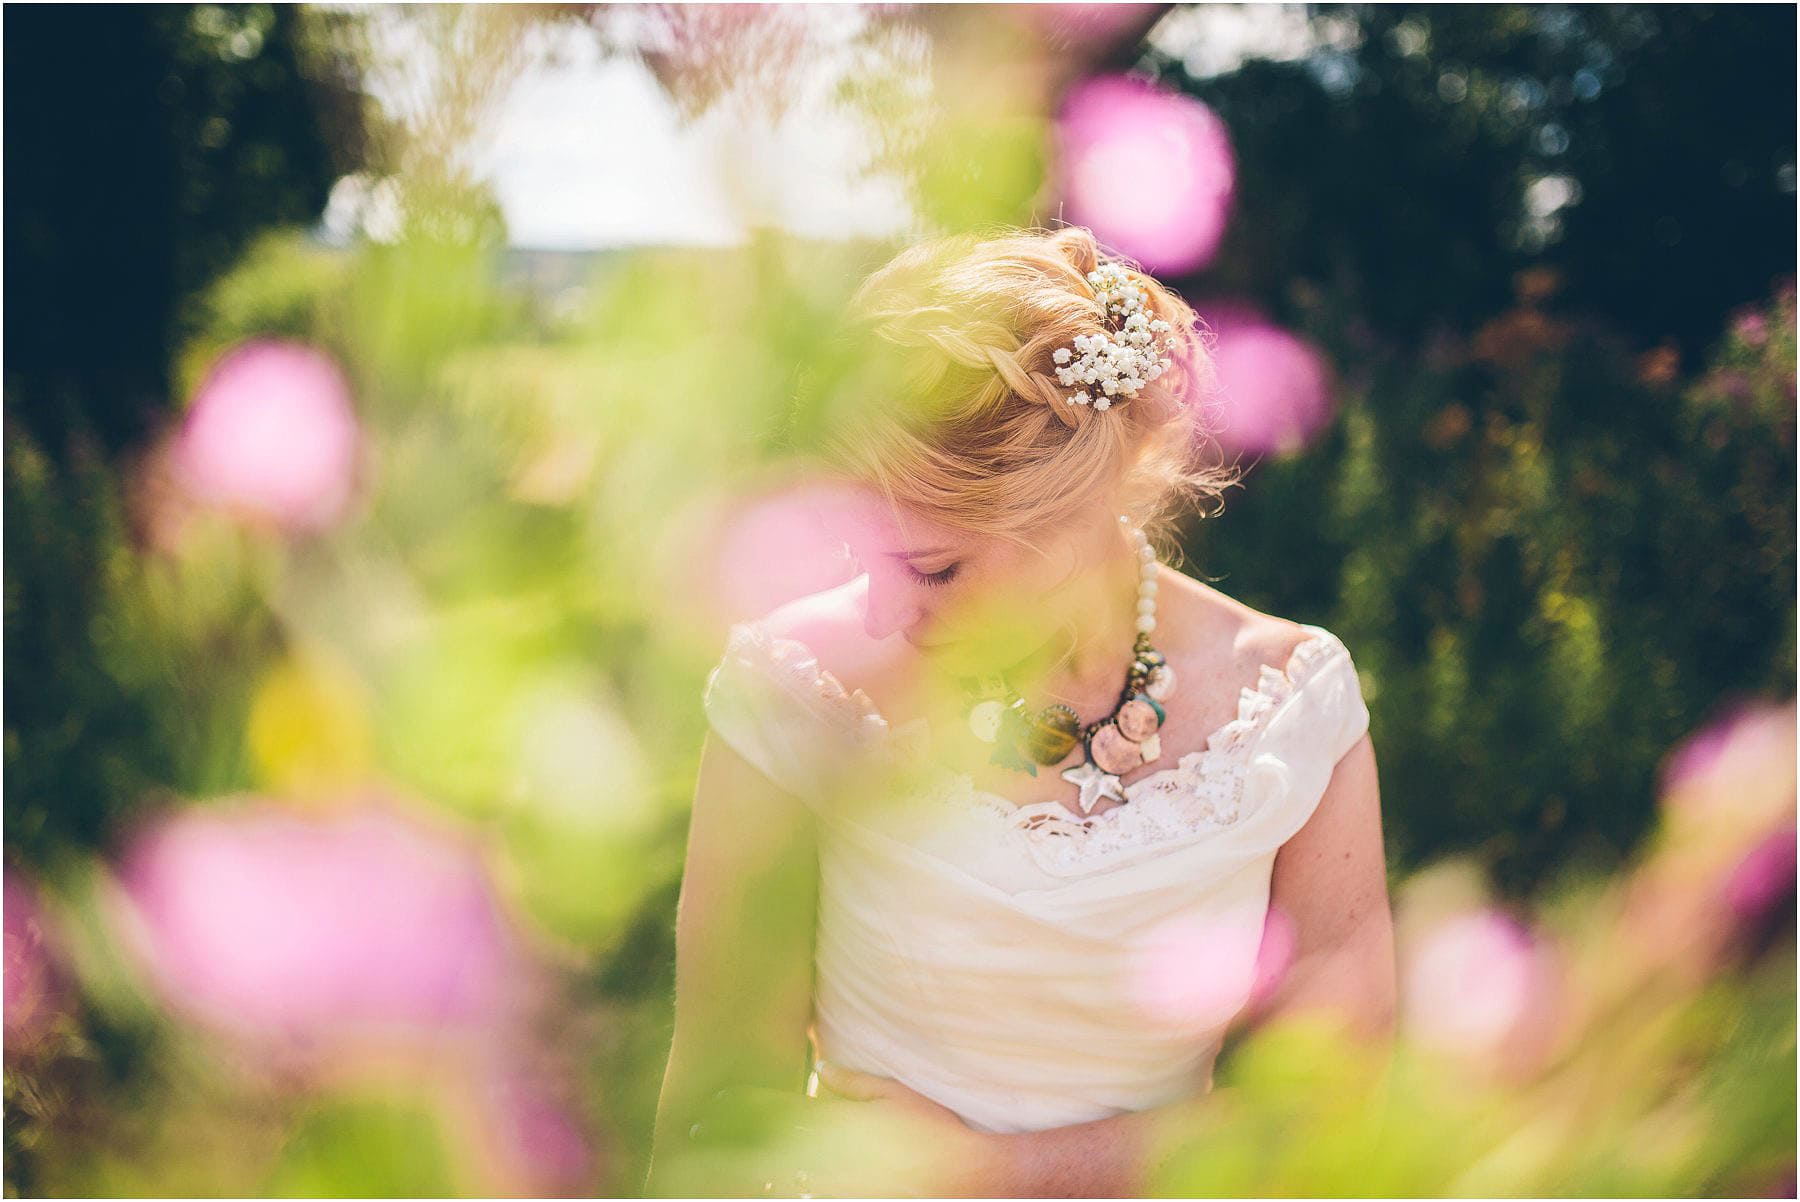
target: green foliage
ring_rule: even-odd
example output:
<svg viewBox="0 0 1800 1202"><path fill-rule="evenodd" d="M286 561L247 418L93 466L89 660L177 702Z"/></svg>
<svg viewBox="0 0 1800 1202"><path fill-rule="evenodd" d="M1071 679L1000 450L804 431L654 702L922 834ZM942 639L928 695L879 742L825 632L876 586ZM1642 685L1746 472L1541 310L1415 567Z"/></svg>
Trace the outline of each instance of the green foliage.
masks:
<svg viewBox="0 0 1800 1202"><path fill-rule="evenodd" d="M431 1105L423 1099L393 1099L378 1097L329 1099L305 1115L283 1149L261 1196L302 1198L347 1197L452 1197L460 1194L453 1149Z"/></svg>
<svg viewBox="0 0 1800 1202"><path fill-rule="evenodd" d="M168 789L195 795L227 791L246 782L240 735L250 677L269 644L271 625L261 587L270 563L265 550L219 525L203 525L195 537L212 551L196 558L150 561L140 558L130 535L121 489L108 467L81 456L65 470L43 455L23 432L14 432L6 444L7 545L13 568L5 582L8 629L31 633L14 640L6 662L8 852L19 862L47 862L66 849L106 846L120 820Z"/></svg>
<svg viewBox="0 0 1800 1202"><path fill-rule="evenodd" d="M1273 612L1326 621L1345 638L1363 673L1382 772L1390 851L1402 870L1452 851L1479 850L1510 893L1526 893L1568 856L1615 864L1643 832L1663 755L1731 695L1781 696L1794 678L1793 299L1785 290L1744 321L1767 334L1758 348L1726 335L1707 374L1687 384L1662 376L1657 357L1639 358L1599 324L1555 321L1528 301L1495 318L1463 349L1420 364L1394 356L1365 364L1367 383L1344 396L1340 429L1305 454L1256 467L1224 520L1200 530L1189 554L1232 595Z"/></svg>
<svg viewBox="0 0 1800 1202"><path fill-rule="evenodd" d="M398 240L322 248L295 228L323 199L310 117L268 107L294 83L286 10L258 6L179 8L162 29L179 40L183 218L163 231L191 302L180 341L156 346L178 410L221 351L258 334L301 340L326 350L350 376L364 449L356 506L322 536L283 535L203 514L173 533L137 493L146 465L77 434L66 457L39 429L81 429L81 395L41 373L7 381L7 863L71 879L104 862L127 818L253 790L305 806L280 755L304 758L337 741L372 750L359 772L482 839L510 923L548 968L538 989L583 1020L529 1031L574 1076L617 1152L605 1169L613 1193L636 1189L668 1043L675 904L703 718L698 697L720 648L708 533L829 425L828 407L873 386L834 329L848 289L890 246L804 244L764 230L738 251L650 249L600 258L573 313L552 328L511 288L492 197L443 183L422 189ZM1493 5L1466 11L1329 7L1361 28L1351 89L1320 85L1318 66L1254 63L1198 87L1231 125L1243 167L1232 239L1204 285L1256 295L1339 366L1341 420L1306 452L1256 465L1224 517L1191 530L1189 568L1254 607L1333 627L1355 654L1371 709L1394 875L1470 850L1510 895L1559 904L1565 929L1579 929L1596 901L1581 885L1631 855L1656 814L1657 772L1670 748L1732 698L1787 694L1794 674L1794 297L1767 248L1732 279L1755 292L1696 291L1692 314L1598 286L1611 234L1582 218L1534 243L1518 196L1553 164L1545 129L1580 124L1591 169L1650 103L1635 87L1590 112L1562 93L1595 55L1671 73L1661 40L1636 33L1645 17ZM1654 1010L1539 1108L1463 1087L1454 1068L1403 1058L1378 1109L1346 1067L1304 1033L1253 1042L1229 1065L1236 1100L1170 1168L1169 1191L1188 1194L1731 1193L1778 1180L1793 1111L1792 931L1742 976ZM300 1091L302 1101L256 1093L134 1011L118 948L91 930L81 935L82 1037L7 1069L9 1188L266 1190L274 1195L450 1194L483 1186L456 1157L458 1127L423 1096ZM891 160L915 171L924 221L955 229L1032 218L1045 184L1047 123L996 101L896 135ZM1683 11L1660 20L1747 43L1755 22ZM871 112L906 110L894 80L870 78L855 96ZM257 741L254 716L274 708L282 738ZM342 669L322 685L305 675L311 653ZM105 1079L65 1074L72 1062L107 1064ZM1701 329L1698 368L1676 346Z"/></svg>
<svg viewBox="0 0 1800 1202"><path fill-rule="evenodd" d="M316 219L335 177L361 165L360 78L354 61L316 50L301 6L263 4L116 6L103 17L50 5L11 15L6 94L22 117L9 126L9 147L22 169L11 174L8 210L9 291L7 401L9 425L28 429L49 458L62 463L71 438L88 438L107 456L126 453L179 397L170 380L174 348L209 321L195 301L263 229Z"/></svg>
<svg viewBox="0 0 1800 1202"><path fill-rule="evenodd" d="M1476 849L1511 894L1524 895L1562 861L1615 865L1644 831L1659 762L1672 744L1732 697L1783 695L1793 684L1793 362L1793 122L1760 89L1791 74L1792 12L1707 7L1316 5L1310 11L1332 35L1303 61L1247 63L1226 75L1184 82L1226 119L1239 160L1236 219L1197 293L1249 297L1316 344L1339 371L1340 422L1304 455L1256 465L1222 521L1194 530L1188 547L1195 570L1253 606L1335 625L1356 655L1373 712L1394 866L1406 869L1453 850ZM1146 68L1182 83L1180 59L1151 50ZM1564 190L1561 205L1543 204L1545 180Z"/></svg>

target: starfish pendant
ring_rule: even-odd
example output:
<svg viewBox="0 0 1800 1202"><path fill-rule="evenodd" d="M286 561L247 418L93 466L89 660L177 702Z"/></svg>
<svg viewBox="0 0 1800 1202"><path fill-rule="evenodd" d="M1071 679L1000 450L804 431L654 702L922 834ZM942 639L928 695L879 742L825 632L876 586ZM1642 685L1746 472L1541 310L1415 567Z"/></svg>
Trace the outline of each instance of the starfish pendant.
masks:
<svg viewBox="0 0 1800 1202"><path fill-rule="evenodd" d="M1079 765L1065 770L1061 773L1062 778L1080 787L1079 807L1084 815L1090 812L1096 801L1102 796L1123 801L1125 798L1120 778L1101 769L1090 760Z"/></svg>

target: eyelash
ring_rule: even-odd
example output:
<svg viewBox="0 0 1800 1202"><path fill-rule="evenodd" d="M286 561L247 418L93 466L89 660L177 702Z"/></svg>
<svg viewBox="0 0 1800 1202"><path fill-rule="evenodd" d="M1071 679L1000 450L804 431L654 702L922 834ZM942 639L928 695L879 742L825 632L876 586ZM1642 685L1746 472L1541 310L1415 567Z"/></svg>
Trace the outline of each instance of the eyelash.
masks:
<svg viewBox="0 0 1800 1202"><path fill-rule="evenodd" d="M956 577L960 565L954 563L936 573L922 573L908 565L908 570L916 581L934 587L948 584Z"/></svg>
<svg viewBox="0 0 1800 1202"><path fill-rule="evenodd" d="M949 584L954 580L960 569L960 563L952 563L945 568L933 573L922 573L908 564L907 570L914 580L931 587L937 587ZM846 553L858 572L864 570L860 557L846 547Z"/></svg>

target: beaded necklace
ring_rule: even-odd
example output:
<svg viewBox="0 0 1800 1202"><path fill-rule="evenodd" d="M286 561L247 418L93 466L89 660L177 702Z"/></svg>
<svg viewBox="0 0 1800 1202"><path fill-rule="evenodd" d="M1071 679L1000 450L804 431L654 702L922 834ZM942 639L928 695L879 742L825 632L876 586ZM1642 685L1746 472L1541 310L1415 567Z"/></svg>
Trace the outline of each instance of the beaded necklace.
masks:
<svg viewBox="0 0 1800 1202"><path fill-rule="evenodd" d="M972 734L995 748L989 761L1036 777L1038 765L1053 765L1064 759L1079 741L1084 749L1084 762L1061 772L1062 778L1080 787L1080 810L1086 815L1101 796L1127 801L1120 777L1141 765L1155 761L1160 755L1159 729L1167 717L1164 702L1176 691L1175 671L1149 641L1156 624L1157 558L1142 529L1131 528L1139 563L1137 631L1121 697L1109 715L1084 727L1073 708L1060 702L1034 710L1000 675L960 680L971 705L967 715Z"/></svg>

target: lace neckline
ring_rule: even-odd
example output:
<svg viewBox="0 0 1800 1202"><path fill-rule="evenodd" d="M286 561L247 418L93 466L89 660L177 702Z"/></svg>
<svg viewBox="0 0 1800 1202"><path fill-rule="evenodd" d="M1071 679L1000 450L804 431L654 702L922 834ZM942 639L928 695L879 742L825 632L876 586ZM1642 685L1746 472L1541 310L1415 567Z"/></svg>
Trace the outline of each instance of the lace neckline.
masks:
<svg viewBox="0 0 1800 1202"><path fill-rule="evenodd" d="M945 768L926 773L923 785L905 801L943 807L977 818L1023 840L1032 858L1050 874L1068 877L1203 829L1236 823L1248 765L1256 740L1272 718L1343 647L1338 638L1324 627L1301 622L1306 637L1293 649L1284 667L1261 663L1255 684L1240 687L1237 714L1208 735L1200 749L1181 755L1174 766L1156 770L1122 786L1128 802L1082 817L1056 799L1020 804L994 792L976 788L971 773ZM928 749L928 725L923 716L893 726L862 688L847 689L801 641L775 635L759 619L737 627L779 669L778 676L859 748L885 761L906 760Z"/></svg>
<svg viewBox="0 0 1800 1202"><path fill-rule="evenodd" d="M1257 683L1240 687L1236 714L1207 735L1199 749L1181 755L1174 766L1157 769L1120 786L1128 799L1096 814L1080 815L1055 799L1019 804L1000 794L975 788L972 773L952 771L959 788L996 802L1017 813L1022 824L1043 815L1089 827L1132 807L1141 792L1148 792L1157 782L1192 773L1205 761L1238 755L1265 724L1264 718L1310 676L1322 653L1330 649L1336 637L1322 627L1301 623L1307 635L1291 652L1283 668L1266 662L1259 665Z"/></svg>

